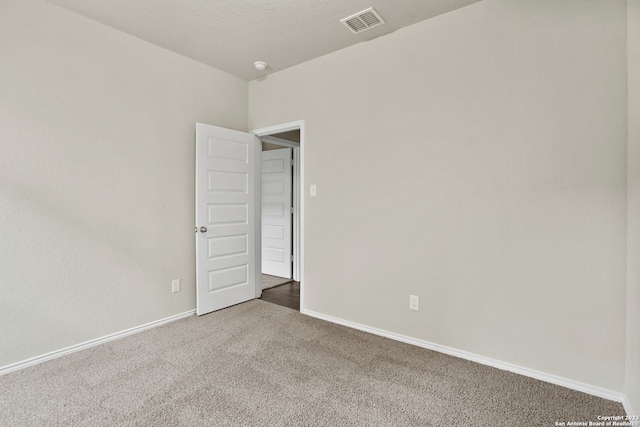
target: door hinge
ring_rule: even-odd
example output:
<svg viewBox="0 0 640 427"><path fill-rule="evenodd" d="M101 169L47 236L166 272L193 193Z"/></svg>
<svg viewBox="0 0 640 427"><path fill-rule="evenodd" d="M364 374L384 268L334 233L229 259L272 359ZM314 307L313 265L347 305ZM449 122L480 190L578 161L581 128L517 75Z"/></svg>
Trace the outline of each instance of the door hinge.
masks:
<svg viewBox="0 0 640 427"><path fill-rule="evenodd" d="M294 214L294 207L291 207L290 210L291 214Z"/></svg>
<svg viewBox="0 0 640 427"><path fill-rule="evenodd" d="M291 255L290 260L292 263L294 260L294 255Z"/></svg>
<svg viewBox="0 0 640 427"><path fill-rule="evenodd" d="M292 167L293 165L294 167L294 159L290 159L292 160L290 162L292 163L290 163Z"/></svg>

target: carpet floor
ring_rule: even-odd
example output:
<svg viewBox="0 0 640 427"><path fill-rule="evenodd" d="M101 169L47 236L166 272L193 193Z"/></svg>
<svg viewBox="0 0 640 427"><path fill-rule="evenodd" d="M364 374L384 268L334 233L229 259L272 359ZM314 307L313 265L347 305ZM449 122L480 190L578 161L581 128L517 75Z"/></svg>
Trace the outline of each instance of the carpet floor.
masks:
<svg viewBox="0 0 640 427"><path fill-rule="evenodd" d="M261 283L262 281L262 289L266 289L281 285L285 283L291 282L293 279L286 278L268 275L266 274L262 274Z"/></svg>
<svg viewBox="0 0 640 427"><path fill-rule="evenodd" d="M596 421L599 415L625 415L620 404L522 376L311 318L290 309L258 300L254 300L204 316L187 318L0 377L0 426L210 426L224 425L267 426L554 426L557 421Z"/></svg>

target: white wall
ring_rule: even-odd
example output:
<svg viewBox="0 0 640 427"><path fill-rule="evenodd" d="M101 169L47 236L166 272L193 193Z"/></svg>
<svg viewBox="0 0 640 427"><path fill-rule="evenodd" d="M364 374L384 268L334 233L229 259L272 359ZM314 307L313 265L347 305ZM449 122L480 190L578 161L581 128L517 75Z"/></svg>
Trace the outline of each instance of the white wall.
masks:
<svg viewBox="0 0 640 427"><path fill-rule="evenodd" d="M246 131L247 109L247 83L241 80L96 23L40 0L1 0L0 11L0 367L195 308L194 213L194 123L199 121ZM169 282L181 278L183 291L172 295Z"/></svg>
<svg viewBox="0 0 640 427"><path fill-rule="evenodd" d="M624 385L626 264L626 9L624 1L575 0L509 1L487 0L275 74L249 84L249 128L254 129L300 119L305 119L305 183L317 185L318 197L306 199L305 305L307 309L621 392ZM420 295L421 311L408 310L408 294Z"/></svg>
<svg viewBox="0 0 640 427"><path fill-rule="evenodd" d="M628 242L627 266L628 272L627 295L627 349L625 393L635 414L640 416L640 0L627 0L628 13L627 17L628 29L627 41L628 57L628 204Z"/></svg>

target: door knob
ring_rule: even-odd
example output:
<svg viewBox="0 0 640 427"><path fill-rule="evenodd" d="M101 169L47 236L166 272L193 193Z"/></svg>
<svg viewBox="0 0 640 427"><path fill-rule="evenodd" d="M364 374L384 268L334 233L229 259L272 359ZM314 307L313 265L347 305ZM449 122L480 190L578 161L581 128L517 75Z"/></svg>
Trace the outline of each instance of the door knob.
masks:
<svg viewBox="0 0 640 427"><path fill-rule="evenodd" d="M200 228L200 232L202 233L206 233L207 232L207 228L205 226L201 226Z"/></svg>

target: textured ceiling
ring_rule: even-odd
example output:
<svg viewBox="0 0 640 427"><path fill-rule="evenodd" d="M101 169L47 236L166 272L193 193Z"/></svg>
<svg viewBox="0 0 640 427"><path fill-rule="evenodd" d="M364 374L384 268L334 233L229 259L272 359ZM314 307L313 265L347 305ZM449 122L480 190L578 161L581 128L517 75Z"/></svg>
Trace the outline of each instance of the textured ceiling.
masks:
<svg viewBox="0 0 640 427"><path fill-rule="evenodd" d="M247 80L252 80L360 42L375 38L412 24L479 1L474 0L226 0L47 0L53 3L112 27ZM374 7L387 23L355 35L338 21L371 6ZM268 62L268 68L261 72L254 69L253 62L258 60Z"/></svg>

